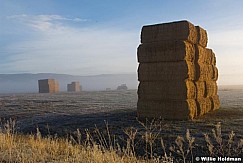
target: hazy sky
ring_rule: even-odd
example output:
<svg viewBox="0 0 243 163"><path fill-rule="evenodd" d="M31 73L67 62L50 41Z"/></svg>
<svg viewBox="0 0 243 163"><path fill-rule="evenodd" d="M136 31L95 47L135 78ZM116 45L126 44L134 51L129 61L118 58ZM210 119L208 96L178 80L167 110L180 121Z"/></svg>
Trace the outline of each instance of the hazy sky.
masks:
<svg viewBox="0 0 243 163"><path fill-rule="evenodd" d="M46 72L71 74L76 75L85 75L121 73L136 73L137 67L136 49L139 44L142 25L181 20L188 20L194 24L199 25L207 30L209 37L208 47L215 51L217 58L217 65L221 76L219 80L219 84L239 84L243 82L243 1L237 0L185 0L187 1L173 0L116 0L42 0L0 0L0 73L42 73ZM231 78L227 76L236 76L240 74L240 77Z"/></svg>

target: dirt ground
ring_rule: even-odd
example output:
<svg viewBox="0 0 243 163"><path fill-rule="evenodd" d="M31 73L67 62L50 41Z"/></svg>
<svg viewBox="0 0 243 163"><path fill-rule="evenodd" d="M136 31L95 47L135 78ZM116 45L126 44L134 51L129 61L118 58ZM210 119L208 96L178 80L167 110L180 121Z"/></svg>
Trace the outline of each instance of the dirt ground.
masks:
<svg viewBox="0 0 243 163"><path fill-rule="evenodd" d="M82 132L86 129L92 131L96 127L102 130L106 128L105 122L107 122L110 130L112 134L119 135L124 134L124 129L131 127L141 129L142 127L137 120L136 110L137 94L136 90L131 90L127 91L97 91L91 92L69 93L45 94L4 94L0 95L0 116L2 124L11 118L16 120L16 128L18 132L26 134L27 133L35 133L37 126L43 135L49 134L54 135L63 136L74 133L79 128ZM238 138L243 138L243 90L232 89L220 89L219 94L221 102L221 107L218 111L212 112L198 119L191 121L170 121L162 120L161 123L162 127L161 134L164 139L175 139L177 135L185 135L187 129L190 129L192 136L199 140L203 139L205 133L211 133L211 131L218 122L220 122L222 126L222 134L226 137L229 132L233 130Z"/></svg>

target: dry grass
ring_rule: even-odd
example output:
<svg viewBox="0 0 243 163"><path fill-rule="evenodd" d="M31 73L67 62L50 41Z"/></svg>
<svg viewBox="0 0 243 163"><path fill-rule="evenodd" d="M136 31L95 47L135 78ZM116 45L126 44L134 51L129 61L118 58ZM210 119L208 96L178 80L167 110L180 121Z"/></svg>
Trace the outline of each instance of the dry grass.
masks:
<svg viewBox="0 0 243 163"><path fill-rule="evenodd" d="M60 138L51 136L43 137L42 136L38 128L36 134L28 135L24 135L18 134L15 130L15 122L10 120L2 128L0 134L0 161L3 162L80 162L84 163L89 162L95 163L104 162L120 162L124 163L137 162L193 162L195 157L197 156L195 142L195 138L190 135L190 131L188 129L184 138L182 135L177 137L174 143L167 149L162 137L160 137L161 125L159 121L144 122L140 122L144 127L145 131L141 132L134 128L129 128L123 130L127 136L126 140L126 144L123 148L117 143L115 136L110 134L108 124L106 123L107 130L105 134L98 129L95 131L97 139L92 136L89 131L86 131L86 137L83 141L79 130L77 130L75 138L71 136L67 138ZM221 132L221 126L219 122L212 131L211 139L209 134L205 134L205 156L223 156L240 157L243 153L243 139L237 140L233 131L229 133L228 138L223 139ZM137 143L142 143L146 151L144 156L138 156L137 152ZM162 153L158 155L157 151L158 145L158 141Z"/></svg>
<svg viewBox="0 0 243 163"><path fill-rule="evenodd" d="M87 138L84 144L73 143L70 139L65 139L54 137L49 136L45 138L41 136L41 133L37 130L37 135L19 135L15 132L14 127L14 121L9 121L2 130L0 134L0 161L3 162L98 162L96 163L103 162L144 162L139 160L135 157L126 155L120 156L117 154L115 150L106 150L97 144L91 141L91 138Z"/></svg>

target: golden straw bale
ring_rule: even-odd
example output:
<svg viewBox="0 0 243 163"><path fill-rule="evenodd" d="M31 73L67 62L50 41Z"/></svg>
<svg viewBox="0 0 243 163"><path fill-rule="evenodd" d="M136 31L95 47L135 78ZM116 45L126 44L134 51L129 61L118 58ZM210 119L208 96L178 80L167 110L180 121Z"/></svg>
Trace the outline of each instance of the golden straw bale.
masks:
<svg viewBox="0 0 243 163"><path fill-rule="evenodd" d="M210 98L200 98L202 99L198 99L196 100L197 106L198 111L197 109L197 115L200 116L204 115L205 114L211 110L212 106Z"/></svg>
<svg viewBox="0 0 243 163"><path fill-rule="evenodd" d="M206 47L207 45L208 39L206 30L205 30L199 26L195 26L197 31L197 35L198 39L197 44L201 45L202 47Z"/></svg>
<svg viewBox="0 0 243 163"><path fill-rule="evenodd" d="M187 80L185 81L160 81L144 82L140 82L138 88L138 96L140 99L149 100L181 100L192 99L196 99L196 87L193 81Z"/></svg>
<svg viewBox="0 0 243 163"><path fill-rule="evenodd" d="M138 113L138 117L154 118L173 119L182 120L193 119L197 114L197 105L195 101L195 100L190 99L183 101L146 101L139 99L138 102L137 109Z"/></svg>
<svg viewBox="0 0 243 163"><path fill-rule="evenodd" d="M159 41L161 42L148 43L140 44L138 48L137 49L137 55L138 61L139 63L152 62L156 62L181 61L185 60L193 62L195 59L195 50L194 45L188 42L184 41Z"/></svg>
<svg viewBox="0 0 243 163"><path fill-rule="evenodd" d="M212 50L213 49L205 48L199 45L195 45L195 57L198 63L200 64L204 64L213 65L214 59L215 59L215 55Z"/></svg>
<svg viewBox="0 0 243 163"><path fill-rule="evenodd" d="M216 81L218 80L218 70L216 66L213 66L213 78L212 79Z"/></svg>
<svg viewBox="0 0 243 163"><path fill-rule="evenodd" d="M215 66L216 66L216 57L214 52L212 50L212 63L211 64Z"/></svg>
<svg viewBox="0 0 243 163"><path fill-rule="evenodd" d="M220 105L220 103L219 96L217 95L210 97L211 103L212 104L211 109L213 111L219 109Z"/></svg>
<svg viewBox="0 0 243 163"><path fill-rule="evenodd" d="M209 97L217 95L218 89L216 81L210 80L212 81L208 81L204 82L206 83L206 93L207 97Z"/></svg>
<svg viewBox="0 0 243 163"><path fill-rule="evenodd" d="M206 96L206 82L204 81L196 81L195 83L196 87L196 92L198 100L199 99L207 97Z"/></svg>
<svg viewBox="0 0 243 163"><path fill-rule="evenodd" d="M196 72L196 76L197 80L201 81L212 80L214 77L214 67L213 65L201 64L195 64Z"/></svg>
<svg viewBox="0 0 243 163"><path fill-rule="evenodd" d="M167 62L147 63L140 63L138 69L138 80L141 81L171 81L175 80L176 81L188 79L190 80L194 80L196 79L196 75L195 66L193 62L183 61L179 61L181 62Z"/></svg>
<svg viewBox="0 0 243 163"><path fill-rule="evenodd" d="M162 41L177 40L187 41L192 43L195 44L196 44L198 40L197 35L197 31L195 26L191 23L187 21L176 21L178 22L174 22L159 24L143 26L142 28L141 37L141 43L145 43Z"/></svg>

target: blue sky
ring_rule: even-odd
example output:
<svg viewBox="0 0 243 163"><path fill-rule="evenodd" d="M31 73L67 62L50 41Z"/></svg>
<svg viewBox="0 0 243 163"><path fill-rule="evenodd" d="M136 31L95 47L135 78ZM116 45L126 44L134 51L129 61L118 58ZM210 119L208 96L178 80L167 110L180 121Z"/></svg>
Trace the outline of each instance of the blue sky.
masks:
<svg viewBox="0 0 243 163"><path fill-rule="evenodd" d="M137 69L136 49L139 44L142 25L167 22L179 20L188 20L194 24L199 25L206 29L208 33L209 39L208 47L215 51L217 58L217 65L220 75L219 84L242 84L243 78L243 1L237 0L205 0L201 1L189 0L185 1L173 0L155 0L151 1L147 0L102 0L34 0L0 0L0 73L43 73L47 72L54 73L61 73L77 75L111 74L124 73L136 73Z"/></svg>

